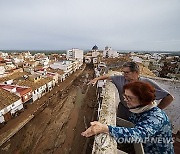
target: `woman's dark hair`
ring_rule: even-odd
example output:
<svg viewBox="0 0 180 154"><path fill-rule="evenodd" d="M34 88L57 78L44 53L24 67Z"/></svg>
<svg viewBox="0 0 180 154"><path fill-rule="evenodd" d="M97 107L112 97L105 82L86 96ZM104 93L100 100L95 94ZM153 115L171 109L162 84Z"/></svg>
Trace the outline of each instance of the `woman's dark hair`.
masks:
<svg viewBox="0 0 180 154"><path fill-rule="evenodd" d="M153 86L148 83L147 83L140 81L135 81L137 82L132 82L125 85L124 85L123 89L124 93L126 89L130 90L134 95L138 97L139 100L141 105L144 106L152 102L155 98L155 90Z"/></svg>
<svg viewBox="0 0 180 154"><path fill-rule="evenodd" d="M125 67L129 67L130 71L133 72L139 72L139 65L137 63L133 62L127 62L123 64L123 69Z"/></svg>

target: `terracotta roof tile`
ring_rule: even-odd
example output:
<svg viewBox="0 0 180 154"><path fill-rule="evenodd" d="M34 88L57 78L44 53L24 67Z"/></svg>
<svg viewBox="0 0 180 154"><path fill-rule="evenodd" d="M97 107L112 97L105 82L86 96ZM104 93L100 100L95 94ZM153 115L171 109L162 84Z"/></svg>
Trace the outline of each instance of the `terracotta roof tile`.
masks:
<svg viewBox="0 0 180 154"><path fill-rule="evenodd" d="M6 77L0 78L0 83L6 81L13 79L15 79L23 76L24 75L29 75L29 73L25 72L15 72L17 73L13 73L12 75Z"/></svg>
<svg viewBox="0 0 180 154"><path fill-rule="evenodd" d="M51 81L53 80L50 78L43 78L38 81L37 82L31 81L28 79L24 80L26 79L19 80L15 80L15 83L20 86L24 86L32 88L33 91L46 84L50 82Z"/></svg>
<svg viewBox="0 0 180 154"><path fill-rule="evenodd" d="M5 90L1 88L0 89L0 110L10 105L20 99L21 98L16 95Z"/></svg>

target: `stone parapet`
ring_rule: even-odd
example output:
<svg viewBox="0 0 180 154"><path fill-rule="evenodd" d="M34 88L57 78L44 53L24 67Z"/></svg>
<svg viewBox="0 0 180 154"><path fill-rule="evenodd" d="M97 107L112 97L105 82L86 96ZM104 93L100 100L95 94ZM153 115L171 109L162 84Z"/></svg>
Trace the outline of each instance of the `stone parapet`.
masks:
<svg viewBox="0 0 180 154"><path fill-rule="evenodd" d="M111 82L107 82L106 85L106 86L103 92L103 98L100 113L99 118L99 122L103 123L104 124L112 125L116 125L116 109L115 92L115 87ZM92 153L95 154L106 154L111 153L116 154L117 152L117 144L116 142L110 135L106 134L98 134L100 135L96 135L95 138L94 142L93 149Z"/></svg>

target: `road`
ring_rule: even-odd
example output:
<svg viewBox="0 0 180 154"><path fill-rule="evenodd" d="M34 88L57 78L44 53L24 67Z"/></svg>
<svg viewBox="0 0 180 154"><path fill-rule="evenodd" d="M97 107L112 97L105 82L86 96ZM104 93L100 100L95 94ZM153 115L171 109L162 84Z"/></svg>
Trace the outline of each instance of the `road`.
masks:
<svg viewBox="0 0 180 154"><path fill-rule="evenodd" d="M86 149L83 148L87 140L79 134L85 129L83 119L84 116L88 124L92 119L94 111L94 105L96 101L95 87L89 86L91 87L86 86L88 81L93 78L93 69L87 68L84 70L80 70L73 74L63 82L58 85L49 93L43 96L40 100L36 101L32 104L28 104L28 108L17 117L9 121L4 127L0 129L0 139L1 143L3 143L3 139L8 138L8 134L13 136L0 147L0 153L8 154L9 153L24 153L28 154L33 153L74 153L76 150L76 153L86 153ZM13 131L19 130L20 125L25 125L15 134ZM31 117L28 123L24 124L29 117Z"/></svg>

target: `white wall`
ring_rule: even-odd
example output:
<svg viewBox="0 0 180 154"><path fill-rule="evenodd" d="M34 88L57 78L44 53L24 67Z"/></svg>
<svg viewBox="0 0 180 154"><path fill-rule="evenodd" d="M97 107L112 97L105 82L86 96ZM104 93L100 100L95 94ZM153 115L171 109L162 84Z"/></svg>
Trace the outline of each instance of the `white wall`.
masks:
<svg viewBox="0 0 180 154"><path fill-rule="evenodd" d="M5 81L4 84L12 84L13 83L13 79L11 80Z"/></svg>
<svg viewBox="0 0 180 154"><path fill-rule="evenodd" d="M65 61L61 62L55 62L55 63L50 65L51 68L56 69L60 69L64 71L66 73L70 73L72 70L72 61Z"/></svg>
<svg viewBox="0 0 180 154"><path fill-rule="evenodd" d="M37 90L34 90L32 93L33 102L37 100L38 98L38 94Z"/></svg>
<svg viewBox="0 0 180 154"><path fill-rule="evenodd" d="M67 53L66 58L69 59L83 59L83 50L73 48L72 50L67 50Z"/></svg>
<svg viewBox="0 0 180 154"><path fill-rule="evenodd" d="M5 73L5 69L4 66L0 66L0 75L3 75Z"/></svg>
<svg viewBox="0 0 180 154"><path fill-rule="evenodd" d="M137 56L132 56L131 59L135 62L143 63L142 62L142 58L141 58Z"/></svg>
<svg viewBox="0 0 180 154"><path fill-rule="evenodd" d="M0 116L6 114L6 113L11 112L11 114L12 114L18 111L19 109L20 111L23 107L22 100L20 99L15 102L6 107L0 111ZM2 116L0 121L3 119Z"/></svg>
<svg viewBox="0 0 180 154"><path fill-rule="evenodd" d="M110 49L106 50L104 50L103 53L103 57L109 56L107 57L109 58L113 58L118 57L118 55L117 51Z"/></svg>
<svg viewBox="0 0 180 154"><path fill-rule="evenodd" d="M5 120L3 116L1 114L0 119L0 123L6 122L5 121Z"/></svg>
<svg viewBox="0 0 180 154"><path fill-rule="evenodd" d="M23 107L22 100L20 99L14 103L13 104L11 107L12 108L11 113L12 114L13 114L18 111L22 109L23 109Z"/></svg>
<svg viewBox="0 0 180 154"><path fill-rule="evenodd" d="M83 59L83 50L78 50L80 49L74 51L74 58L77 59Z"/></svg>

